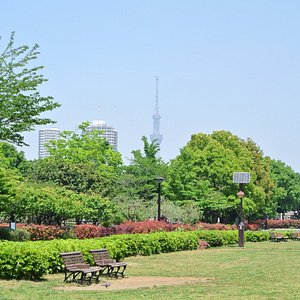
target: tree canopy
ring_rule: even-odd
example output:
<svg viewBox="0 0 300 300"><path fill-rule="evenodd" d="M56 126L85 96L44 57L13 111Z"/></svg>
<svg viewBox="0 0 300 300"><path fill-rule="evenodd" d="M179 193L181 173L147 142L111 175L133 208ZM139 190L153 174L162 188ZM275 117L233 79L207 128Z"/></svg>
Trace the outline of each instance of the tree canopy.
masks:
<svg viewBox="0 0 300 300"><path fill-rule="evenodd" d="M34 129L35 125L41 125L54 123L51 119L41 117L42 113L53 110L61 105L53 101L53 97L49 96L41 96L38 88L43 82L47 81L40 72L44 66L35 66L31 67L33 61L37 58L39 54L38 50L39 46L37 44L32 47L25 45L14 47L14 32L13 32L8 43L4 49L0 54L0 140L14 143L18 145L27 145L24 140L23 133Z"/></svg>
<svg viewBox="0 0 300 300"><path fill-rule="evenodd" d="M274 180L276 184L276 188L274 190L273 197L276 201L277 205L277 212L285 212L291 210L300 210L300 174L293 171L291 167L287 166L286 164L281 161L277 160L271 160L271 175Z"/></svg>
<svg viewBox="0 0 300 300"><path fill-rule="evenodd" d="M264 157L261 150L253 141L249 140L245 141L227 131L216 131L211 134L205 134L201 133L193 135L191 139L185 147L181 149L180 155L171 161L168 174L167 189L167 194L171 200L195 200L203 211L203 215L209 217L208 221L216 221L218 217L228 222L232 222L237 214L239 201L236 196L239 187L231 181L233 173L238 171L251 172L251 183L246 186L247 196L244 201L245 213L247 217L256 217L265 210L265 202L270 196L270 192L274 184L270 176L268 159Z"/></svg>
<svg viewBox="0 0 300 300"><path fill-rule="evenodd" d="M113 188L112 182L114 182L120 166L122 162L120 153L113 150L113 149L104 138L100 136L98 130L88 131L89 122L85 122L78 126L79 132L65 131L61 133L59 139L49 143L49 149L50 157L39 160L33 162L31 171L29 172L29 176L32 180L45 182L49 181L77 192L90 193L96 192L103 196L107 196Z"/></svg>

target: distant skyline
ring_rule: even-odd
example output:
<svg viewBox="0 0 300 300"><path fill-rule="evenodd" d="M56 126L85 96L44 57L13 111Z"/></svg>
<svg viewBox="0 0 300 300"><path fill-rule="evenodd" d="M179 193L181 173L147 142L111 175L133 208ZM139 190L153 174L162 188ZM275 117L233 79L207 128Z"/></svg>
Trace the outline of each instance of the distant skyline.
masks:
<svg viewBox="0 0 300 300"><path fill-rule="evenodd" d="M119 142L118 149L127 163L132 150L143 148L141 136L150 137L153 125L152 118L155 101L155 77L159 74L159 106L161 118L160 131L163 137L160 154L165 161L175 158L190 139L191 135L201 132L209 134L216 130L227 130L244 139L250 138L259 145L265 155L284 162L300 173L299 155L300 109L299 73L300 67L300 2L295 0L280 1L276 0L230 0L226 1L216 0L142 0L113 0L109 1L99 0L42 0L15 1L1 0L0 52L6 44L12 31L16 32L15 39L16 45L39 43L41 54L35 64L46 66L42 72L49 81L40 88L41 95L49 95L62 104L61 108L45 114L58 122L47 127L58 127L62 130L74 130L82 121L104 120L118 131ZM38 158L38 133L42 126L24 136L30 147L22 147L28 159Z"/></svg>

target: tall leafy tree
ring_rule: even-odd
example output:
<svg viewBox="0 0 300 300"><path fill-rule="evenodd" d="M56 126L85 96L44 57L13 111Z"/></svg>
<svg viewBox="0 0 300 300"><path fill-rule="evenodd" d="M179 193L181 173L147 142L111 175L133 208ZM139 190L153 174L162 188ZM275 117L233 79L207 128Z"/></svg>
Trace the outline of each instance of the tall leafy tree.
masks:
<svg viewBox="0 0 300 300"><path fill-rule="evenodd" d="M98 130L89 130L89 122L84 122L78 126L78 131L65 131L60 134L60 138L54 141L50 141L49 146L49 151L52 157L57 160L62 160L74 163L81 163L92 164L95 168L100 170L105 169L113 169L119 167L122 163L121 154L113 149L106 140L105 138L101 137Z"/></svg>
<svg viewBox="0 0 300 300"><path fill-rule="evenodd" d="M2 157L2 161L0 157L1 166L6 165L6 167L10 168L11 169L15 169L19 170L22 174L26 172L29 166L29 162L26 159L23 151L18 151L14 146L7 142L0 142L0 154ZM5 159L5 164L4 162Z"/></svg>
<svg viewBox="0 0 300 300"><path fill-rule="evenodd" d="M160 157L156 157L159 151L159 145L154 142L149 143L146 137L142 136L143 146L144 153L140 150L136 150L132 151L133 157L131 161L130 165L125 167L125 177L135 181L135 193L136 197L146 200L152 200L156 197L157 189L157 184L155 179L158 177L167 177L167 166Z"/></svg>
<svg viewBox="0 0 300 300"><path fill-rule="evenodd" d="M261 151L258 146L251 141L245 141L227 131L216 131L209 135L200 133L193 135L191 139L188 143L181 151L179 156L172 160L170 165L167 186L167 195L174 200L195 200L203 211L203 215L207 221L216 221L218 215L224 221L233 222L237 214L239 201L236 196L238 190L238 186L232 182L232 176L235 171L246 171L251 173L251 183L246 186L246 197L244 201L245 213L246 217L257 217L258 214L263 214L267 193L271 190L273 182L268 171L268 160L264 158ZM213 220L208 216L214 216Z"/></svg>
<svg viewBox="0 0 300 300"><path fill-rule="evenodd" d="M277 211L281 213L291 210L300 210L300 174L296 173L291 167L287 166L284 162L277 160L271 160L271 174L277 186L274 189L272 197L275 202L276 200L277 206Z"/></svg>
<svg viewBox="0 0 300 300"><path fill-rule="evenodd" d="M17 175L15 171L1 166L0 169L0 216L7 219L9 221L13 221L18 218L20 214L23 209L16 200L17 189L21 184L21 179L19 175Z"/></svg>
<svg viewBox="0 0 300 300"><path fill-rule="evenodd" d="M74 132L70 131L65 131L60 134L60 138L56 141L51 141L49 147L50 157L33 162L29 177L34 180L46 182L50 181L77 192L90 193L96 192L106 197L113 190L115 181L119 171L119 167L122 165L121 154L113 150L106 140L99 135L99 131L96 130L88 131L89 122L85 122L79 125L79 130Z"/></svg>
<svg viewBox="0 0 300 300"><path fill-rule="evenodd" d="M43 112L51 111L61 105L53 100L50 96L43 97L37 89L43 82L47 81L40 72L44 66L31 66L34 60L38 57L39 53L37 44L32 47L26 45L18 46L14 46L14 32L13 32L8 43L2 52L0 52L0 140L14 143L18 145L26 145L23 135L24 132L33 130L36 125L41 125L50 123L54 123L51 119L40 117Z"/></svg>

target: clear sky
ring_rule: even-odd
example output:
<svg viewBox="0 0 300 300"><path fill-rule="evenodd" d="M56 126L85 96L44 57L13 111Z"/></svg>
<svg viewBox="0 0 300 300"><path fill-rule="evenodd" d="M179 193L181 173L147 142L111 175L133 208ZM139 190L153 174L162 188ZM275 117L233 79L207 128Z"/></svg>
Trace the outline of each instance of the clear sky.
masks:
<svg viewBox="0 0 300 300"><path fill-rule="evenodd" d="M0 0L1 13L0 24L0 50L7 43L11 31L16 31L16 45L39 43L41 54L37 63L46 66L42 73L50 80L39 89L43 95L51 95L63 106L46 115L56 120L59 128L63 130L73 130L83 121L102 119L119 131L119 149L125 162L133 150L142 148L141 137L152 134L152 116L155 104L155 77L159 75L159 103L161 118L161 132L164 136L160 154L165 161L176 157L195 132L211 133L215 130L228 130L244 139L251 138L260 146L266 155L283 161L299 172L300 92L299 76L300 68L300 1L252 0L245 1L239 0L108 0ZM31 146L23 149L29 159L38 158L38 129L26 135L26 140Z"/></svg>

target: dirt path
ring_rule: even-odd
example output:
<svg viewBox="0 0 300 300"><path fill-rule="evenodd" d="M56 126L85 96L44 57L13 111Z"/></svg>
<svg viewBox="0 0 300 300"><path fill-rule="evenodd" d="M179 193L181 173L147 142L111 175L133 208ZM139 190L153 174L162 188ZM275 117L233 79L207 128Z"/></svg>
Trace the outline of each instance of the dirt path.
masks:
<svg viewBox="0 0 300 300"><path fill-rule="evenodd" d="M207 278L185 277L147 277L135 276L126 277L121 279L102 280L99 284L93 284L89 286L83 286L73 285L58 287L54 288L57 290L74 291L78 290L79 291L85 290L98 291L120 290L127 289L134 289L146 287L162 286L167 285L178 285L193 284L197 283L202 284L209 284L215 279L211 278ZM107 284L107 287L103 286Z"/></svg>

